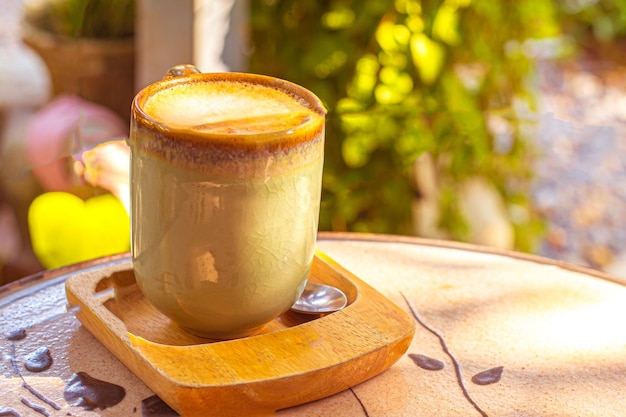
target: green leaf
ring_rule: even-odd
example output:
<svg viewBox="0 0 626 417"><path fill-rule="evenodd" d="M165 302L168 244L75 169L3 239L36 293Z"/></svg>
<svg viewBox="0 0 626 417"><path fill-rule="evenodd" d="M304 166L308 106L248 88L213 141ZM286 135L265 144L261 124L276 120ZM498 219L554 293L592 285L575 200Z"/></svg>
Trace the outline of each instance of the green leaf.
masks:
<svg viewBox="0 0 626 417"><path fill-rule="evenodd" d="M332 30L337 30L349 27L353 23L355 19L355 15L353 10L349 8L344 5L338 7L327 12L322 15L322 24L326 27Z"/></svg>
<svg viewBox="0 0 626 417"><path fill-rule="evenodd" d="M71 27L71 32L73 37L78 37L83 26L85 18L85 13L89 0L78 0L76 1L70 1L66 4L69 10L69 20Z"/></svg>
<svg viewBox="0 0 626 417"><path fill-rule="evenodd" d="M342 145L342 155L346 165L352 168L358 168L367 164L370 158L370 154L376 146L376 142L371 135L363 134L359 134L357 135L352 135L346 138Z"/></svg>

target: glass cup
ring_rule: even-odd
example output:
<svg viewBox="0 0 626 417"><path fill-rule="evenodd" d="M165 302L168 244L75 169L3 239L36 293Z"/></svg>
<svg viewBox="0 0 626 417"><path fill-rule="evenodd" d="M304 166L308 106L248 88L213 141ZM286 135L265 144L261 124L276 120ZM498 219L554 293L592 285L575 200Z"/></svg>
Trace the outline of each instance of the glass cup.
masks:
<svg viewBox="0 0 626 417"><path fill-rule="evenodd" d="M138 284L144 296L161 312L190 333L212 339L229 339L251 335L289 309L300 295L307 281L313 259L318 225L323 160L325 109L316 96L301 86L272 77L240 73L199 73L189 65L172 68L165 79L148 86L137 94L131 108L131 133L128 141L131 151L131 218L133 267Z"/></svg>

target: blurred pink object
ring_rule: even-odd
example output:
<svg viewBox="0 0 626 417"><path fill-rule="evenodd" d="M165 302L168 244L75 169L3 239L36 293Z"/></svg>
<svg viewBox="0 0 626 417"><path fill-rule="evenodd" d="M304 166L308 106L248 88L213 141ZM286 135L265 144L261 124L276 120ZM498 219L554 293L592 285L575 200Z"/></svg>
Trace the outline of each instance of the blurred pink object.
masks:
<svg viewBox="0 0 626 417"><path fill-rule="evenodd" d="M33 173L45 191L62 191L71 192L80 182L78 175L73 171L73 155L79 155L98 144L123 137L128 137L128 126L117 114L102 106L84 100L76 96L60 95L54 99L41 110L35 114L27 130L25 140L26 155L32 167Z"/></svg>

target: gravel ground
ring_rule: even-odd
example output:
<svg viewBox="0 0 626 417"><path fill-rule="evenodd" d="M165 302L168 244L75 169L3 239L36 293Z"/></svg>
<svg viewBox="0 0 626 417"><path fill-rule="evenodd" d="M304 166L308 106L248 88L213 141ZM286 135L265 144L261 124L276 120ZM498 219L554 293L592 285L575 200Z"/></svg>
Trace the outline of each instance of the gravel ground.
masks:
<svg viewBox="0 0 626 417"><path fill-rule="evenodd" d="M547 220L548 226L547 235L538 252L545 256L608 271L626 278L626 67L619 64L600 60L596 58L563 65L543 64L540 71L540 113L537 143L542 156L537 162L535 182L532 193L535 203Z"/></svg>

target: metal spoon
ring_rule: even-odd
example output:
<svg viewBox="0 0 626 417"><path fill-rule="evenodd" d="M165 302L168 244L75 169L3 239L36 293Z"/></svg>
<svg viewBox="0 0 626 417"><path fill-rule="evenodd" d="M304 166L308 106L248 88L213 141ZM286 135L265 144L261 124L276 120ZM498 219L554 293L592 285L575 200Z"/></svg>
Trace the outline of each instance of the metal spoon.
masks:
<svg viewBox="0 0 626 417"><path fill-rule="evenodd" d="M292 311L305 314L321 314L334 312L343 309L347 304L347 297L341 290L335 287L311 282L307 282L304 290L299 299L295 302L291 308Z"/></svg>

